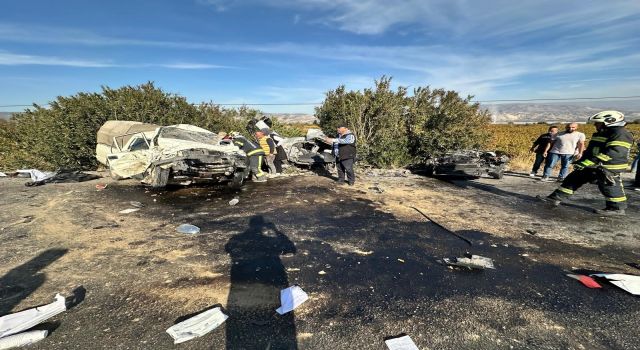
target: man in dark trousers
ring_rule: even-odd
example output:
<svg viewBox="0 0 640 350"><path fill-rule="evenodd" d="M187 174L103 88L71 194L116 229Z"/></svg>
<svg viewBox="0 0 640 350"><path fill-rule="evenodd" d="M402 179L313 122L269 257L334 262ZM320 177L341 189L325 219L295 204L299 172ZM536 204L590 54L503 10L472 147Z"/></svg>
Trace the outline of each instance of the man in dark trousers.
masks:
<svg viewBox="0 0 640 350"><path fill-rule="evenodd" d="M355 181L355 176L353 168L356 157L356 139L354 134L347 128L345 123L339 123L337 128L338 138L326 138L325 142L333 145L334 154L336 157L338 176L338 183L345 183L345 174L349 185L354 185Z"/></svg>
<svg viewBox="0 0 640 350"><path fill-rule="evenodd" d="M554 205L558 205L563 201L569 199L574 193L578 189L586 183L595 182L606 201L606 208L593 210L596 214L607 216L624 216L627 205L627 199L621 179L620 173L627 170L629 152L633 142L633 138L630 132L625 129L624 115L617 111L603 111L589 118L589 122L595 123L597 131L592 136L585 154L578 162L574 163L574 171L565 178L560 187L547 197L537 197Z"/></svg>
<svg viewBox="0 0 640 350"><path fill-rule="evenodd" d="M540 167L543 163L546 157L546 153L547 145L553 141L555 137L558 132L558 126L551 126L548 128L548 132L541 135L536 139L531 148L529 152L535 152L535 156L536 156L534 164L530 174L528 175L531 177L535 177Z"/></svg>

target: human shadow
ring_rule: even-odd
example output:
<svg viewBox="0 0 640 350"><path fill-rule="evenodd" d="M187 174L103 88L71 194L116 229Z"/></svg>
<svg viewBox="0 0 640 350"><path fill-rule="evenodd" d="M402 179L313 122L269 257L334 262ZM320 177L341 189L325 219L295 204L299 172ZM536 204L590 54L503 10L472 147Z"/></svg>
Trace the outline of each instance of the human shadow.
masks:
<svg viewBox="0 0 640 350"><path fill-rule="evenodd" d="M231 285L227 305L229 317L226 323L226 349L297 349L296 331L293 312L278 316L275 311L280 305L280 290L289 287L288 278L280 256L284 254L295 254L296 248L292 241L272 223L266 222L263 216L259 215L250 218L248 229L230 238L225 247L225 251L231 256L232 264L230 277Z"/></svg>
<svg viewBox="0 0 640 350"><path fill-rule="evenodd" d="M12 269L0 278L0 316L12 312L13 308L39 288L46 280L46 275L40 271L60 258L69 251L66 249L50 249L45 251L23 264Z"/></svg>

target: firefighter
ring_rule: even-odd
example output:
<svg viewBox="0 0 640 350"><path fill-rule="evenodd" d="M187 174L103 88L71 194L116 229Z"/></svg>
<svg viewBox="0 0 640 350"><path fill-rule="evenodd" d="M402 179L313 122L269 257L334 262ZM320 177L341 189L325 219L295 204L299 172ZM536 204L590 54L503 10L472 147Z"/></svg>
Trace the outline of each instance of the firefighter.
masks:
<svg viewBox="0 0 640 350"><path fill-rule="evenodd" d="M232 132L231 135L233 144L234 144L247 154L250 169L253 175L253 182L266 182L267 180L266 174L262 171L261 167L265 154L262 148L257 144L240 135L240 134L236 132Z"/></svg>
<svg viewBox="0 0 640 350"><path fill-rule="evenodd" d="M570 197L578 189L586 183L596 183L600 191L606 199L606 208L593 210L597 214L607 216L624 216L627 205L627 200L621 178L619 174L627 169L629 154L633 141L632 134L625 129L624 115L617 111L603 111L589 118L588 123L595 123L596 129L582 158L574 164L574 170L562 183L560 187L547 197L539 197L539 198L556 206Z"/></svg>

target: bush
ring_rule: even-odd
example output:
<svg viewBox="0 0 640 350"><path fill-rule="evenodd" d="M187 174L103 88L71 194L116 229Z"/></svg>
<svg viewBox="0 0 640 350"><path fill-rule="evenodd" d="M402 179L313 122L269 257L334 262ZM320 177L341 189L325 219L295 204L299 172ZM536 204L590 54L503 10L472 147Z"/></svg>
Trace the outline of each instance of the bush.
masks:
<svg viewBox="0 0 640 350"><path fill-rule="evenodd" d="M243 130L249 118L253 117L258 112L249 108L226 109L212 103L204 104L197 107L187 102L185 98L174 94L166 93L150 82L135 87L127 86L115 90L104 86L101 93L79 93L70 97L59 97L47 108L35 105L21 113L16 113L9 122L0 124L0 167L11 169L21 167L31 167L48 170L63 167L77 169L93 169L98 165L95 158L96 136L97 130L108 120L128 120L167 125L183 123L191 124L215 131Z"/></svg>
<svg viewBox="0 0 640 350"><path fill-rule="evenodd" d="M432 90L428 87L421 87L414 89L413 96L407 96L407 88L401 87L394 91L390 87L392 79L384 76L375 82L375 88L362 91L347 91L343 85L328 92L322 105L316 108L316 116L322 129L329 134L333 134L338 123L343 120L356 136L359 158L372 165L382 167L393 167L404 166L416 161L421 161L428 156L438 155L448 150L481 147L487 139L487 133L484 127L491 121L488 112L480 110L479 105L470 102L471 97L461 98L457 92L440 89Z"/></svg>

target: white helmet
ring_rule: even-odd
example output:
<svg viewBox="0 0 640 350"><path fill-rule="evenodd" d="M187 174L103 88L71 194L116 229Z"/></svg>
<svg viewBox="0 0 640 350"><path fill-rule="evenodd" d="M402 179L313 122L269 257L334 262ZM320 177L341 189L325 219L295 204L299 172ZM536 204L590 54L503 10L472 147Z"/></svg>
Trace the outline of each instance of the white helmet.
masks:
<svg viewBox="0 0 640 350"><path fill-rule="evenodd" d="M596 114L592 116L588 119L588 122L593 123L599 122L604 123L604 125L608 127L613 126L623 126L626 124L624 120L624 114L617 111L609 110L607 111L603 111Z"/></svg>

